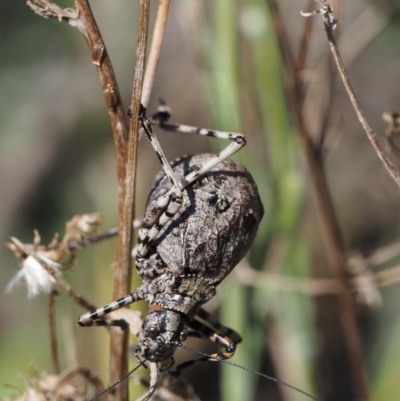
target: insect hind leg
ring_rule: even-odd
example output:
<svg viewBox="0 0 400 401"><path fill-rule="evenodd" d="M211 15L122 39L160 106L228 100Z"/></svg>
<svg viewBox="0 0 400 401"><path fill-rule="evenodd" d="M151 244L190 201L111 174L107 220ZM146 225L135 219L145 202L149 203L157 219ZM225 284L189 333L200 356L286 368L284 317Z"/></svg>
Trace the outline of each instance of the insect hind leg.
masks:
<svg viewBox="0 0 400 401"><path fill-rule="evenodd" d="M189 336L199 338L205 338L215 343L225 350L222 352L204 356L200 358L187 361L177 366L174 371L169 373L175 376L178 376L182 370L199 362L212 361L219 361L231 358L234 354L236 349L236 345L242 341L241 336L233 330L221 324L207 313L204 309L200 308L197 316L204 320L214 327L211 328L202 323L197 320L192 320L188 325L193 331L188 333Z"/></svg>

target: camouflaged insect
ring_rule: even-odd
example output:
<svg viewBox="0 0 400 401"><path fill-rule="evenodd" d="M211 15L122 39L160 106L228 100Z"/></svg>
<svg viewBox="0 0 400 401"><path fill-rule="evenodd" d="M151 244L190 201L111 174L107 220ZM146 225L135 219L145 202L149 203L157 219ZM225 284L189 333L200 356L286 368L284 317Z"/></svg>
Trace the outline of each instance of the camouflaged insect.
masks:
<svg viewBox="0 0 400 401"><path fill-rule="evenodd" d="M172 358L177 346L189 336L208 338L223 348L224 352L212 355L204 359L215 360L230 358L241 339L239 334L223 325L209 315L201 306L210 300L216 293L216 288L245 255L250 248L263 215L263 208L255 182L248 171L228 158L246 144L243 134L228 133L168 123L169 113L162 103L161 108L154 118L163 129L230 139L232 143L217 155L203 154L183 158L169 165L152 130L152 121L146 118L144 108L140 117L143 128L158 156L163 168L156 178L148 199L146 211L139 234L138 246L134 250L136 265L143 284L132 293L104 307L81 316L77 322L81 325L104 324L103 316L115 310L138 300L146 300L149 304L149 312L138 335L139 343L136 352L139 358L159 362ZM208 324L202 323L199 318Z"/></svg>

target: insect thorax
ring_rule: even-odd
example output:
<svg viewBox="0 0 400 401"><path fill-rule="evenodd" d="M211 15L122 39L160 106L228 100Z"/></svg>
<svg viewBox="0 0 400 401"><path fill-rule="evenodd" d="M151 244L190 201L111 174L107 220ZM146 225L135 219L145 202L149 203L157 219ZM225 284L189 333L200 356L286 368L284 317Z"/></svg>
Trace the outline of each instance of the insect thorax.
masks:
<svg viewBox="0 0 400 401"><path fill-rule="evenodd" d="M215 295L216 290L214 285L210 284L209 280L200 276L192 274L184 276L176 276L170 273L166 273L158 277L144 285L145 299L152 306L149 308L157 310L157 307L182 313L192 319L196 314L199 307L209 301Z"/></svg>

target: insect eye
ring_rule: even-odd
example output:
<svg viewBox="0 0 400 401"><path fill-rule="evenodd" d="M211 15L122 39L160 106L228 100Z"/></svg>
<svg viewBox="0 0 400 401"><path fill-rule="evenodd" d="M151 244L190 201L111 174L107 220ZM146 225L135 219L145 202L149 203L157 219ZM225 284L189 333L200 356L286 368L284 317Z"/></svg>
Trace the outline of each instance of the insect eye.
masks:
<svg viewBox="0 0 400 401"><path fill-rule="evenodd" d="M147 334L151 339L155 339L158 336L159 332L158 328L155 326L150 326L147 330Z"/></svg>
<svg viewBox="0 0 400 401"><path fill-rule="evenodd" d="M180 341L185 341L187 339L188 335L186 330L185 330L181 332L180 335Z"/></svg>

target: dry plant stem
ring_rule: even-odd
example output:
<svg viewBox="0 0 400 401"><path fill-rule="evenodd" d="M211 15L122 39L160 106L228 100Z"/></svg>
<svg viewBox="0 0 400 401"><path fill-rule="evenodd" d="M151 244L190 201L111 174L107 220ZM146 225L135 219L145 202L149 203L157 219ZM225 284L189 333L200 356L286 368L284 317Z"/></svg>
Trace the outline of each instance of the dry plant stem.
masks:
<svg viewBox="0 0 400 401"><path fill-rule="evenodd" d="M400 266L396 266L377 273L375 275L375 281L377 286L382 287L394 284L400 282Z"/></svg>
<svg viewBox="0 0 400 401"><path fill-rule="evenodd" d="M374 266L380 265L400 256L400 241L395 241L376 250L371 254L367 257L368 263Z"/></svg>
<svg viewBox="0 0 400 401"><path fill-rule="evenodd" d="M53 373L58 374L60 373L60 369L58 352L57 347L57 341L55 321L55 301L57 294L55 290L48 295L47 302L48 319L49 325L50 342L52 362L53 368Z"/></svg>
<svg viewBox="0 0 400 401"><path fill-rule="evenodd" d="M148 59L143 84L141 102L146 108L148 105L154 81L154 79L158 65L167 22L170 3L170 0L159 0L159 4L153 33L153 37Z"/></svg>
<svg viewBox="0 0 400 401"><path fill-rule="evenodd" d="M367 136L386 169L398 186L400 186L400 175L391 162L386 156L379 142L376 137L376 133L372 130L358 101L353 90L336 43L333 33L328 24L324 19L325 30L327 35L329 46L338 69L339 74L358 118Z"/></svg>
<svg viewBox="0 0 400 401"><path fill-rule="evenodd" d="M157 363L150 363L150 379L149 388L147 392L141 397L136 401L145 401L149 400L152 396L153 395L158 383L159 375L159 371Z"/></svg>
<svg viewBox="0 0 400 401"><path fill-rule="evenodd" d="M125 109L123 105L119 89L110 59L103 41L98 27L90 7L88 0L75 0L76 9L79 13L79 23L76 25L83 35L88 45L92 58L92 63L96 66L101 83L106 102L114 139L114 143L116 151L118 183L118 195L119 203L118 207L119 217L122 213L124 196L126 165L126 146L128 139L128 128Z"/></svg>
<svg viewBox="0 0 400 401"><path fill-rule="evenodd" d="M357 325L356 313L353 301L351 288L347 273L346 258L346 253L332 201L327 181L320 163L318 157L319 152L316 152L310 138L307 133L308 131L300 113L300 106L294 98L293 100L296 105L297 115L297 128L303 144L307 162L316 193L317 201L321 219L323 232L330 261L330 265L334 278L338 280L343 289L338 295L338 299L339 313L350 363L355 390L359 398L365 400L369 400L369 393L367 383L365 367Z"/></svg>
<svg viewBox="0 0 400 401"><path fill-rule="evenodd" d="M341 283L335 279L304 279L272 273L260 272L251 267L250 265L241 263L235 270L236 275L243 284L259 288L271 287L277 290L284 291L304 293L310 296L315 296L338 295L343 289ZM395 284L400 282L400 265L375 273L374 280L377 287L383 287ZM357 288L357 278L350 278L352 292Z"/></svg>
<svg viewBox="0 0 400 401"><path fill-rule="evenodd" d="M340 318L342 325L353 378L354 385L359 398L365 400L369 400L369 395L361 344L357 327L356 314L349 281L346 273L347 269L345 257L346 253L329 190L327 182L312 143L307 134L307 130L304 123L299 115L298 130L302 140L313 184L315 188L325 241L330 261L330 265L334 278L338 280L343 289L338 295L338 302Z"/></svg>
<svg viewBox="0 0 400 401"><path fill-rule="evenodd" d="M68 243L68 247L71 251L80 249L93 245L102 241L107 240L114 237L118 234L118 229L116 228L112 228L112 229L94 236L95 237L86 238L79 242L75 241L72 241Z"/></svg>
<svg viewBox="0 0 400 401"><path fill-rule="evenodd" d="M343 289L337 295L340 318L347 350L355 391L359 398L363 400L369 400L369 394L361 344L358 331L355 308L353 301L351 285L347 274L346 253L332 201L328 185L319 158L319 151L315 149L308 132L306 124L302 116L301 110L302 100L299 88L299 78L292 63L287 71L291 76L288 80L294 85L288 92L288 98L297 132L302 142L313 185L315 189L325 242L327 249L333 276L340 284ZM283 43L282 39L287 35L281 35L280 45L287 48L290 43ZM278 12L274 19L283 20ZM287 54L282 50L283 55Z"/></svg>
<svg viewBox="0 0 400 401"><path fill-rule="evenodd" d="M241 282L248 286L252 286L260 288L264 288L267 286L279 290L304 293L311 296L316 296L337 295L341 290L340 284L334 279L303 279L271 273L261 272L258 271L248 265L240 264L235 270L235 272Z"/></svg>
<svg viewBox="0 0 400 401"><path fill-rule="evenodd" d="M140 7L135 72L133 86L131 106L132 117L130 121L129 138L128 138L125 189L125 195L123 207L123 212L119 220L118 228L117 255L116 266L114 272L114 286L113 296L116 300L130 292L131 279L132 273L132 265L131 250L133 246L133 229L132 224L134 217L134 198L137 156L137 145L139 134L139 123L138 118L139 114L142 91L146 51L149 19L149 12L150 0L140 0ZM117 381L127 373L128 367L128 355L127 351L129 332L120 330L114 327L111 331L110 356L110 379L112 383ZM128 394L128 380L116 387L115 396L115 401L124 401L129 399Z"/></svg>
<svg viewBox="0 0 400 401"><path fill-rule="evenodd" d="M282 55L282 60L286 73L286 78L291 78L290 72L293 67L294 63L294 58L291 51L291 47L288 46L289 42L283 22L279 10L277 0L267 0L269 6L273 24Z"/></svg>
<svg viewBox="0 0 400 401"><path fill-rule="evenodd" d="M62 316L62 329L63 337L62 335L63 342L63 346L65 354L66 364L69 367L73 367L78 366L77 348L77 344L74 329L75 324L74 323L70 313L65 311Z"/></svg>

